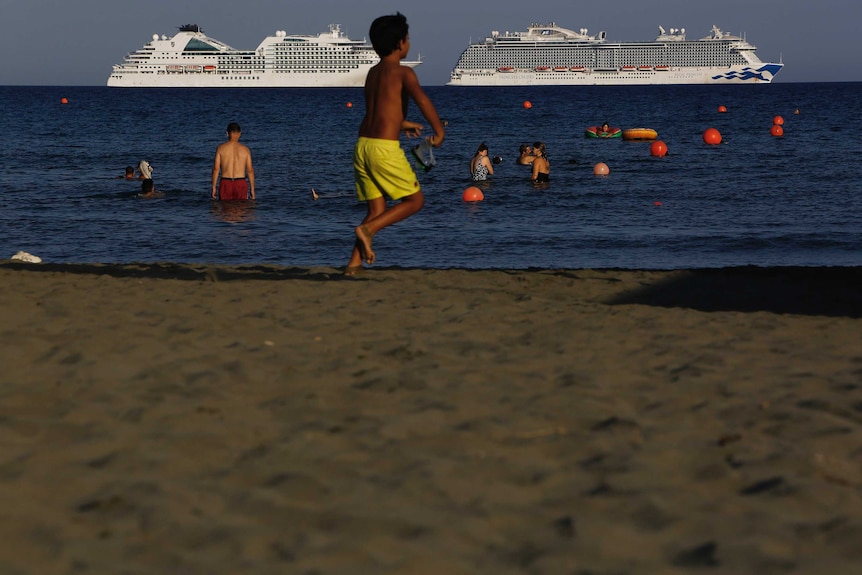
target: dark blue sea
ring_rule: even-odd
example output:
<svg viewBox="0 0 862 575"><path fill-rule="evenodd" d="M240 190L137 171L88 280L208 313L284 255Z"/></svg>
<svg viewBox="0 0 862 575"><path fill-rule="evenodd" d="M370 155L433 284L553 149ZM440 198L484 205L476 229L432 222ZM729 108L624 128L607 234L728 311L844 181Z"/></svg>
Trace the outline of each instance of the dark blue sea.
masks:
<svg viewBox="0 0 862 575"><path fill-rule="evenodd" d="M417 215L383 231L375 238L376 265L431 268L599 268L672 269L736 266L862 266L862 162L860 158L862 83L785 84L751 86L488 88L426 87L448 129L446 141L436 152L437 166L428 173L418 171L427 206ZM346 265L353 243L353 228L364 216L364 206L355 201L351 153L364 107L360 89L110 89L103 87L0 87L0 121L5 139L0 149L0 260L22 249L49 262L164 262L338 266ZM209 200L212 156L230 121L240 122L255 165L258 198L255 202L221 203ZM470 158L481 141L503 159L479 203L463 203ZM584 128L604 122L623 128L651 127L670 150L666 158L651 157L648 142L585 139ZM514 164L519 144L545 141L551 163L551 184L538 188L529 181L528 168ZM149 160L161 199L135 198L141 182L117 179L125 166ZM711 126L719 130L724 141L715 147L703 143L702 133ZM783 138L769 135L775 115L785 118ZM608 177L593 176L593 166L602 161L610 167ZM422 120L413 107L409 119ZM311 200L312 186L321 196Z"/></svg>

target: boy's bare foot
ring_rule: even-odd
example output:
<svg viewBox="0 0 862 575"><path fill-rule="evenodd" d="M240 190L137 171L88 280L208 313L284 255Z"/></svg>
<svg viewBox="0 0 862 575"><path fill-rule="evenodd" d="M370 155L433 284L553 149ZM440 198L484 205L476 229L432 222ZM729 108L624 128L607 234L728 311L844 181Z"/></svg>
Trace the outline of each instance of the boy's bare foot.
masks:
<svg viewBox="0 0 862 575"><path fill-rule="evenodd" d="M360 225L355 228L355 234L358 241L357 245L363 260L369 265L374 263L375 255L372 249L372 236L365 225Z"/></svg>

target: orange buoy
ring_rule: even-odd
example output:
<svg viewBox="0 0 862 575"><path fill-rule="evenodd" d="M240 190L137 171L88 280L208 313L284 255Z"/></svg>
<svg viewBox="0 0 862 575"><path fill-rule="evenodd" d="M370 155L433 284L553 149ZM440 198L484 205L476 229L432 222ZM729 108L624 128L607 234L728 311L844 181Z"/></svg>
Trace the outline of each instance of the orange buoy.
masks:
<svg viewBox="0 0 862 575"><path fill-rule="evenodd" d="M68 104L68 99L66 97L62 97L60 101L62 105L63 104Z"/></svg>
<svg viewBox="0 0 862 575"><path fill-rule="evenodd" d="M529 109L532 108L532 104L529 100L523 102L523 106L525 109Z"/></svg>
<svg viewBox="0 0 862 575"><path fill-rule="evenodd" d="M352 108L353 106L352 102L348 101L346 104L347 109L348 108Z"/></svg>
<svg viewBox="0 0 862 575"><path fill-rule="evenodd" d="M594 175L609 175L609 167L604 162L598 162L594 167Z"/></svg>
<svg viewBox="0 0 862 575"><path fill-rule="evenodd" d="M657 140L650 145L650 154L655 157L662 157L666 155L668 150L666 145L663 141Z"/></svg>
<svg viewBox="0 0 862 575"><path fill-rule="evenodd" d="M775 124L770 128L770 132L772 136L777 137L781 137L785 134L784 133L782 126L777 124Z"/></svg>
<svg viewBox="0 0 862 575"><path fill-rule="evenodd" d="M727 110L726 106L722 105L721 105L719 106L718 107L718 112L721 113L726 113L727 111Z"/></svg>
<svg viewBox="0 0 862 575"><path fill-rule="evenodd" d="M654 206L660 207L663 204L659 201L654 201Z"/></svg>
<svg viewBox="0 0 862 575"><path fill-rule="evenodd" d="M466 202L475 202L484 200L484 195L481 189L474 186L470 186L463 191L462 196L462 200Z"/></svg>
<svg viewBox="0 0 862 575"><path fill-rule="evenodd" d="M703 140L705 144L712 145L716 145L721 143L722 139L720 132L714 128L708 128L703 134Z"/></svg>
<svg viewBox="0 0 862 575"><path fill-rule="evenodd" d="M775 116L773 119L773 125L783 125L784 121L783 117L779 116Z"/></svg>

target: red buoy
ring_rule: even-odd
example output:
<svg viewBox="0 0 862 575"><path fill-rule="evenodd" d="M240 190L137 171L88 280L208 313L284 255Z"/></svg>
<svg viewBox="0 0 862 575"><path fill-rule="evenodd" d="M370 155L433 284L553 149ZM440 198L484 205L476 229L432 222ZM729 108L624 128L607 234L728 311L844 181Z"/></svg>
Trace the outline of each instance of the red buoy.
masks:
<svg viewBox="0 0 862 575"><path fill-rule="evenodd" d="M532 108L532 104L529 100L523 102L523 106L525 109L529 109Z"/></svg>
<svg viewBox="0 0 862 575"><path fill-rule="evenodd" d="M727 111L727 110L726 106L722 105L721 105L719 106L718 107L718 112L721 113L726 113Z"/></svg>
<svg viewBox="0 0 862 575"><path fill-rule="evenodd" d="M62 105L63 104L68 104L68 99L66 97L62 97L60 101Z"/></svg>
<svg viewBox="0 0 862 575"><path fill-rule="evenodd" d="M770 132L772 136L777 137L781 137L785 134L784 133L782 126L777 124L775 124L770 128Z"/></svg>
<svg viewBox="0 0 862 575"><path fill-rule="evenodd" d="M352 102L348 101L346 104L347 109L348 108L352 108L353 106Z"/></svg>
<svg viewBox="0 0 862 575"><path fill-rule="evenodd" d="M598 162L594 167L594 175L609 175L609 167L604 162Z"/></svg>
<svg viewBox="0 0 862 575"><path fill-rule="evenodd" d="M481 189L474 186L470 186L463 191L462 196L462 200L466 202L475 202L484 200L484 195Z"/></svg>
<svg viewBox="0 0 862 575"><path fill-rule="evenodd" d="M666 155L668 151L666 144L663 141L657 140L650 145L650 154L655 157L662 157Z"/></svg>
<svg viewBox="0 0 862 575"><path fill-rule="evenodd" d="M783 125L784 121L783 117L779 115L780 116L775 116L773 119L773 124L776 125Z"/></svg>
<svg viewBox="0 0 862 575"><path fill-rule="evenodd" d="M716 145L721 143L722 139L720 132L714 128L708 128L703 134L703 140L705 144L712 145Z"/></svg>

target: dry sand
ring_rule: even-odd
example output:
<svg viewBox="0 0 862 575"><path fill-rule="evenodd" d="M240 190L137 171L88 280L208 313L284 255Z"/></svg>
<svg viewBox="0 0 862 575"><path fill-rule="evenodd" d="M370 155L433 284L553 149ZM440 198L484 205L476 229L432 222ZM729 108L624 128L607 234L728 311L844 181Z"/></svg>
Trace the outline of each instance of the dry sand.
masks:
<svg viewBox="0 0 862 575"><path fill-rule="evenodd" d="M604 270L506 271L375 269L349 280L331 268L225 267L181 265L41 265L0 263L0 574L456 574L858 573L862 562L862 270L854 268L746 268L673 272Z"/></svg>

